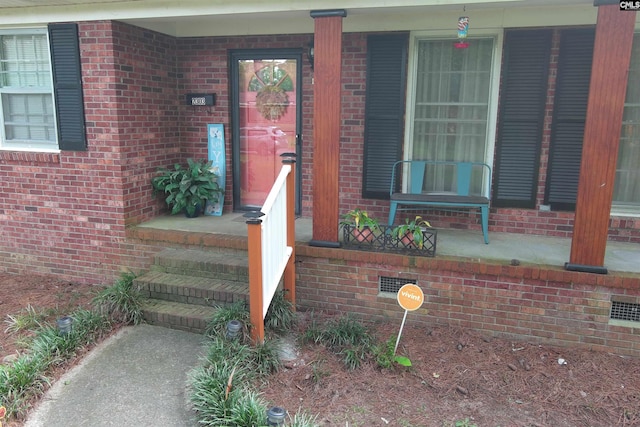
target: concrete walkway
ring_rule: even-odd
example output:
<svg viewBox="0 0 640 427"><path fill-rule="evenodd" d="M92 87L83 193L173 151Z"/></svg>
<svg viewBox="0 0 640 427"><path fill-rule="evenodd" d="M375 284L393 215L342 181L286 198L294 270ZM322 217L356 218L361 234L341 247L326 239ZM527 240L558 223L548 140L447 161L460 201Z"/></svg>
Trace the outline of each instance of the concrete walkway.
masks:
<svg viewBox="0 0 640 427"><path fill-rule="evenodd" d="M188 409L187 375L199 362L205 351L204 336L150 325L139 325L125 328L98 346L75 367L54 384L28 418L25 427L85 427L117 426L148 427L155 426L186 427L197 426L193 412Z"/></svg>

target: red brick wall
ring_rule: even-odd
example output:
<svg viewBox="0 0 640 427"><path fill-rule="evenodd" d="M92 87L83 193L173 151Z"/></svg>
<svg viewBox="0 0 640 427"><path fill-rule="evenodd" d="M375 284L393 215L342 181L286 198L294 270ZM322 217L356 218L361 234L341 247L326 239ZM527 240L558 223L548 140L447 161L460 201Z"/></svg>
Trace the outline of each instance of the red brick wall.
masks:
<svg viewBox="0 0 640 427"><path fill-rule="evenodd" d="M79 28L88 147L87 151L46 154L0 151L0 168L4 187L0 197L0 215L3 237L0 247L0 269L9 272L31 271L56 274L62 277L84 282L103 282L117 276L122 266L148 266L148 255L134 250L126 243L125 225L151 218L157 213L160 202L151 198L150 179L157 168L177 159L180 151L176 92L175 39L116 22L80 23Z"/></svg>
<svg viewBox="0 0 640 427"><path fill-rule="evenodd" d="M640 301L640 279L637 275L619 276L605 276L565 271L560 267L529 265L513 266L438 258L406 257L392 254L320 248L299 245L297 249L296 288L297 304L305 308L330 312L346 312L399 324L404 313L393 295L380 296L379 291L379 276L416 280L426 296L423 308L408 314L407 323L438 323L475 329L490 334L561 345L577 345L596 350L636 356L640 350L640 337L632 327L615 326L608 323L612 296L625 297L634 301Z"/></svg>

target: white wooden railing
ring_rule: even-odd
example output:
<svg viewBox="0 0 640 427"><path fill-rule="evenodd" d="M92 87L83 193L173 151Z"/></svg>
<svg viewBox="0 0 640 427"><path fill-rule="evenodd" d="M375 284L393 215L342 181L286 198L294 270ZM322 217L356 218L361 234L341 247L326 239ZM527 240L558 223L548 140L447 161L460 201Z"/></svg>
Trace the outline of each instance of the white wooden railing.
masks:
<svg viewBox="0 0 640 427"><path fill-rule="evenodd" d="M260 212L247 221L248 235L249 283L250 318L252 325L252 338L257 342L264 342L264 319L274 295L282 279L285 298L295 304L295 163L294 159L285 159L281 170Z"/></svg>

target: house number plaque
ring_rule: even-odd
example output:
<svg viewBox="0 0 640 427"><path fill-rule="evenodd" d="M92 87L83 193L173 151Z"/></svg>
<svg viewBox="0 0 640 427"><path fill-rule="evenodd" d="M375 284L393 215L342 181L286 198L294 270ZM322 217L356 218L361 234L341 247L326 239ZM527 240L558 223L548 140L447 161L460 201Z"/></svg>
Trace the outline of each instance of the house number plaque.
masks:
<svg viewBox="0 0 640 427"><path fill-rule="evenodd" d="M194 106L215 106L215 94L186 94L186 101L187 105Z"/></svg>

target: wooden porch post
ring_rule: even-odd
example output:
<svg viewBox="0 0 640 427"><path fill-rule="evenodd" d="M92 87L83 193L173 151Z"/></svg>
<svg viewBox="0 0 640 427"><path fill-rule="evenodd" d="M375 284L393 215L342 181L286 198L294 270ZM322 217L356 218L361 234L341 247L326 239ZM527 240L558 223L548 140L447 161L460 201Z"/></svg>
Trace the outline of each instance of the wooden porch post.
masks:
<svg viewBox="0 0 640 427"><path fill-rule="evenodd" d="M251 328L251 336L254 343L263 343L265 333L263 311L263 290L262 286L263 282L262 269L262 235L261 228L262 220L257 216L246 221L247 225L249 246L248 251L249 281L249 300Z"/></svg>
<svg viewBox="0 0 640 427"><path fill-rule="evenodd" d="M570 262L565 264L565 269L606 274L607 270L603 266L606 247L622 120L636 15L635 11L620 11L619 1L603 0L594 0L594 6L598 6L598 12L594 50L585 128L573 234L570 258Z"/></svg>
<svg viewBox="0 0 640 427"><path fill-rule="evenodd" d="M310 15L314 20L314 131L313 174L313 225L312 240L308 243L313 246L339 247L338 234L339 212L339 163L341 112L342 23L342 18L346 16L346 10L329 10L311 11Z"/></svg>

